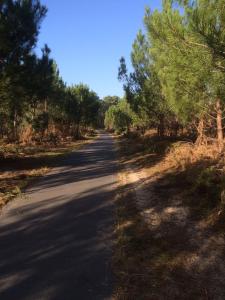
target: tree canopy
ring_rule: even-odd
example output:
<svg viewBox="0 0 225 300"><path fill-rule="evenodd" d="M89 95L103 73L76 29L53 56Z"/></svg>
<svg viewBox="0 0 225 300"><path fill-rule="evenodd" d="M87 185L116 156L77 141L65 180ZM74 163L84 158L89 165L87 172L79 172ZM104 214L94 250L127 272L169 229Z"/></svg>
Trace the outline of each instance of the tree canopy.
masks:
<svg viewBox="0 0 225 300"><path fill-rule="evenodd" d="M100 102L98 97L95 92L90 90L88 86L81 84L71 86L67 86L61 77L56 63L51 57L51 51L47 45L43 45L42 54L39 58L35 52L35 49L38 39L41 23L47 12L47 8L38 0L3 0L0 4L0 134L2 138L6 138L15 141L22 141L26 135L26 131L30 131L29 137L35 139L38 137L41 139L50 132L57 132L64 135L71 134L77 138L81 136L81 131L90 126L95 126L97 123L97 118Z"/></svg>
<svg viewBox="0 0 225 300"><path fill-rule="evenodd" d="M183 1L165 0L162 3L162 10L152 10L147 7L144 18L145 31L139 31L133 45L131 54L132 72L128 72L125 59L121 57L118 77L123 83L126 99L134 113L138 115L139 125L145 128L157 128L160 135L176 133L185 127L187 132L195 132L198 137L198 142L203 142L207 136L213 137L217 136L219 148L223 147L223 110L225 98L225 71L225 57L224 53L225 39L225 0L214 1L208 0ZM132 125L138 126L137 122Z"/></svg>

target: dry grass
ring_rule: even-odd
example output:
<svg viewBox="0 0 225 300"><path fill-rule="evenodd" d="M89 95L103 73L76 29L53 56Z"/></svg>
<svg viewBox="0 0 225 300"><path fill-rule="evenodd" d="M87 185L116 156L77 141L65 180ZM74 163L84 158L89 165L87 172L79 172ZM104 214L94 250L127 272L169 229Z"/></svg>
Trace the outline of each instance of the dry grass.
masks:
<svg viewBox="0 0 225 300"><path fill-rule="evenodd" d="M147 228L143 222L137 210L133 191L131 187L127 186L123 186L118 193L116 204L117 204L117 225L116 230L117 238L117 242L115 246L115 250L113 262L114 272L116 274L117 286L115 293L115 299L121 300L144 299L143 296L148 293L148 281L149 279L146 266L146 261L144 258L146 255L145 248L150 246L146 238ZM140 296L140 284L142 287L143 294Z"/></svg>
<svg viewBox="0 0 225 300"><path fill-rule="evenodd" d="M116 299L162 300L167 299L187 300L192 299L225 299L225 290L223 282L225 275L224 261L225 257L225 241L224 237L225 227L225 196L224 161L223 156L219 155L215 146L196 146L191 143L180 143L168 141L157 141L155 137L150 141L145 141L142 145L138 144L136 139L120 140L120 148L121 162L125 168L121 173L120 179L121 185L117 203L118 210L117 215L118 224L117 228L118 240L114 261L115 271L118 281ZM129 182L129 174L140 176L134 183ZM163 148L157 145L153 147L151 145L158 142L163 145L164 151L154 151ZM140 205L140 196L145 199L145 203ZM152 147L147 148L146 144ZM127 168L131 169L127 173Z"/></svg>
<svg viewBox="0 0 225 300"><path fill-rule="evenodd" d="M31 180L38 177L43 175L49 171L49 167L43 167L38 169L19 171L14 171L2 172L0 175L0 208L2 207L11 200L15 197L22 193L22 191L28 184Z"/></svg>
<svg viewBox="0 0 225 300"><path fill-rule="evenodd" d="M95 137L78 141L70 142L64 142L56 146L45 145L33 146L8 144L6 145L1 144L0 151L1 155L0 156L1 171L0 172L0 209L8 202L17 196L22 193L26 186L34 179L47 173L51 167L53 167L55 162L62 156L66 155L72 151L79 149L87 143L91 142Z"/></svg>
<svg viewBox="0 0 225 300"><path fill-rule="evenodd" d="M167 161L172 165L179 168L184 169L192 164L196 163L197 161L204 160L217 160L220 158L220 154L219 154L217 145L197 145L193 143L189 142L177 142L172 145L169 150L167 156Z"/></svg>
<svg viewBox="0 0 225 300"><path fill-rule="evenodd" d="M91 140L89 139L83 139L85 140L62 142L57 145L39 145L7 144L0 144L0 159L2 160L10 158L11 159L25 158L34 157L40 157L48 155L57 155L64 154L71 151L71 150L76 149L88 142Z"/></svg>

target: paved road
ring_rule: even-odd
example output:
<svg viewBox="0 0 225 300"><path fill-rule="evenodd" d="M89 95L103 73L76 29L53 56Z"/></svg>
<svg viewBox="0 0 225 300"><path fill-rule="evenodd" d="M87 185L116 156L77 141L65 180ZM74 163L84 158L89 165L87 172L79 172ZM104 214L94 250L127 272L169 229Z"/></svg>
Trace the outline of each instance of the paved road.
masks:
<svg viewBox="0 0 225 300"><path fill-rule="evenodd" d="M46 176L42 178L27 190L26 197L11 202L4 210L0 218L0 300L72 300L111 299L112 291L112 277L110 267L110 261L112 252L113 234L113 202L116 185L116 165L113 141L109 135L102 134L98 139L84 148L71 154L59 162L57 166Z"/></svg>

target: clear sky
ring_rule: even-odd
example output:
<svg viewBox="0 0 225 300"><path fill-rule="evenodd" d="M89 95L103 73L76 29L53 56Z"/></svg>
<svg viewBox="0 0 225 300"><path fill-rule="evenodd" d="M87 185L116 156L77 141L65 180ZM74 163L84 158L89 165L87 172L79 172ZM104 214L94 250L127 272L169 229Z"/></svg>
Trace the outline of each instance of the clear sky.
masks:
<svg viewBox="0 0 225 300"><path fill-rule="evenodd" d="M69 84L76 84L82 82L87 84L101 97L108 95L123 96L122 84L118 82L117 77L120 56L125 56L129 67L131 47L136 35L138 31L143 25L143 20L145 7L149 6L153 9L160 7L161 0L62 0L41 0L48 8L47 16L42 24L39 40L38 47L42 47L46 42L52 51L51 55L56 60L62 77Z"/></svg>

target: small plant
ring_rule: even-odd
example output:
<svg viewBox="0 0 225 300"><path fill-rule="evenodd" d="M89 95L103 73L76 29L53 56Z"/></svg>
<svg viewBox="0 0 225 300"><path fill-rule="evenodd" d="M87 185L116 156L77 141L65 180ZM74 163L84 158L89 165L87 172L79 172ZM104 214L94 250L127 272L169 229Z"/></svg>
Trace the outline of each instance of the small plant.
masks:
<svg viewBox="0 0 225 300"><path fill-rule="evenodd" d="M5 157L6 152L4 146L0 146L0 159L4 159Z"/></svg>
<svg viewBox="0 0 225 300"><path fill-rule="evenodd" d="M200 172L195 181L193 188L193 190L198 192L199 193L204 194L205 199L211 200L209 201L210 206L214 206L219 202L223 203L224 199L224 192L223 192L225 188L225 176L222 171L215 166L211 166L211 167L206 168Z"/></svg>
<svg viewBox="0 0 225 300"><path fill-rule="evenodd" d="M197 178L196 183L196 188L201 190L202 191L207 190L209 188L214 186L216 178L216 171L214 167L209 167L201 171L201 172Z"/></svg>
<svg viewBox="0 0 225 300"><path fill-rule="evenodd" d="M57 134L51 133L47 136L46 141L46 142L52 145L56 146L59 142L60 140Z"/></svg>

